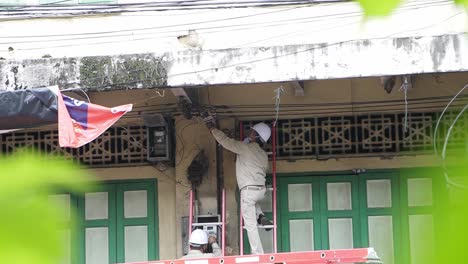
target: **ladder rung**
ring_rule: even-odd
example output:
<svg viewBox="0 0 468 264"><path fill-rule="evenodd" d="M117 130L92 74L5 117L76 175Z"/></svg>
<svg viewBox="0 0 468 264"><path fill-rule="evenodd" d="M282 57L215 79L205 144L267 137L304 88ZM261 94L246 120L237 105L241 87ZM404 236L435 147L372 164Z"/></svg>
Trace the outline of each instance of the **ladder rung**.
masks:
<svg viewBox="0 0 468 264"><path fill-rule="evenodd" d="M276 226L272 225L261 225L257 227L263 229L273 228Z"/></svg>
<svg viewBox="0 0 468 264"><path fill-rule="evenodd" d="M212 222L208 223L192 223L193 228L194 227L205 226L221 226L222 224L222 222Z"/></svg>
<svg viewBox="0 0 468 264"><path fill-rule="evenodd" d="M266 229L270 228L274 228L276 226L274 225L257 225L257 228ZM246 229L245 225L243 228L244 229Z"/></svg>

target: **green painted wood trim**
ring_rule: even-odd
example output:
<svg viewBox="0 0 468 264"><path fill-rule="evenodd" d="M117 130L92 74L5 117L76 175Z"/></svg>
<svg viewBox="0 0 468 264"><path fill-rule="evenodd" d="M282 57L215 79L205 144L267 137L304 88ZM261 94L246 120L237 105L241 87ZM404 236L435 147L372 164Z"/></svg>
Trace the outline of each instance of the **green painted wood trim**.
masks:
<svg viewBox="0 0 468 264"><path fill-rule="evenodd" d="M361 223L361 234L360 232L362 247L369 247L369 238L368 221L369 211L367 207L367 180L368 180L370 176L366 175L362 175L359 179L359 212L360 216L359 216ZM382 210L387 211L387 208Z"/></svg>
<svg viewBox="0 0 468 264"><path fill-rule="evenodd" d="M287 185L282 178L279 178L277 184L278 182L277 195L278 193L277 199L278 197L277 207L278 205L277 212L277 217L279 216L281 217L281 221L277 227L277 236L279 243L281 246L282 252L289 252L290 248L289 221L287 212L288 204L288 198Z"/></svg>
<svg viewBox="0 0 468 264"><path fill-rule="evenodd" d="M408 206L408 189L407 178L403 172L404 171L400 171L400 190L401 212L401 216L402 214L401 221L401 258L404 263L410 263L410 246L409 229Z"/></svg>
<svg viewBox="0 0 468 264"><path fill-rule="evenodd" d="M125 262L125 242L124 227L125 227L122 220L124 219L124 206L123 187L128 183L120 183L114 185L117 186L116 197L116 232L117 242L116 247L117 255L116 257L118 262Z"/></svg>
<svg viewBox="0 0 468 264"><path fill-rule="evenodd" d="M110 263L114 263L118 261L117 258L118 249L117 248L117 240L118 238L115 231L117 226L116 215L117 214L115 205L117 201L117 189L115 185L110 185L106 187L109 189L108 195L109 197L109 203L108 207L109 213L109 223L108 227L109 235L109 259Z"/></svg>
<svg viewBox="0 0 468 264"><path fill-rule="evenodd" d="M401 213L401 181L400 176L398 172L394 172L391 176L392 182L391 188L392 194L392 206L393 216L392 220L393 226L394 250L394 263L406 263L404 259L405 253L403 246L403 235L404 237L402 226L402 220L403 216Z"/></svg>
<svg viewBox="0 0 468 264"><path fill-rule="evenodd" d="M314 230L314 249L317 250L324 249L325 247L323 244L321 239L323 231L321 228L320 215L321 210L322 210L320 202L320 181L318 177L313 177L312 180L312 193L313 209L312 214L313 212Z"/></svg>
<svg viewBox="0 0 468 264"><path fill-rule="evenodd" d="M158 234L159 229L156 224L157 202L156 193L157 183L155 179L143 182L122 182L115 184L117 187L116 218L117 224L116 230L117 240L117 258L118 262L125 262L125 226L147 226L148 256L147 255L148 260L157 260L159 253L159 248L157 244L156 237ZM133 190L146 190L147 194L147 217L133 218L124 218L124 195L125 191L131 191Z"/></svg>
<svg viewBox="0 0 468 264"><path fill-rule="evenodd" d="M316 218L319 211L319 186L317 177L287 177L279 179L279 191L281 194L279 202L279 214L282 220L282 224L279 229L281 236L277 239L282 242L282 251L287 252L291 251L290 244L290 231L289 220L308 219L313 220L314 237L312 238L314 242L314 248L317 249L317 245L320 240L320 227ZM289 205L288 201L289 199L288 184L312 184L312 211L289 212Z"/></svg>
<svg viewBox="0 0 468 264"><path fill-rule="evenodd" d="M359 247L362 245L361 236L361 230L359 206L359 189L358 180L356 175L340 175L338 176L328 176L320 179L320 208L322 213L320 214L321 228L322 249L329 249L330 247L329 235L328 220L334 218L352 218L353 234L353 247ZM327 183L342 183L347 182L351 184L351 198L352 210L328 211L327 189Z"/></svg>
<svg viewBox="0 0 468 264"><path fill-rule="evenodd" d="M70 240L71 250L70 255L71 259L70 263L73 264L79 264L79 255L80 247L79 228L81 224L80 223L80 217L78 207L78 197L71 195L70 200L71 204L70 205L71 212L71 216L74 222L71 225L72 227L70 231Z"/></svg>
<svg viewBox="0 0 468 264"><path fill-rule="evenodd" d="M72 264L85 264L85 228L96 227L108 227L109 231L109 259L110 263L123 262L124 258L124 234L123 227L134 225L148 225L148 260L156 260L159 256L159 247L157 241L159 233L157 214L157 181L153 179L137 180L112 181L95 188L93 192L108 192L108 213L109 219L84 220L85 210L85 206L84 195L71 195L75 202L76 200L77 228L73 233L74 237L72 240ZM128 219L123 219L123 190L140 190L142 189L147 190L147 199L148 217L144 218Z"/></svg>
<svg viewBox="0 0 468 264"><path fill-rule="evenodd" d="M115 187L111 185L103 186L93 192L108 192L108 220L101 219L97 220L85 220L85 199L84 194L76 197L77 204L78 218L78 224L76 234L76 240L77 242L75 248L76 263L85 264L85 259L86 253L85 249L86 247L85 240L86 228L101 227L107 227L108 229L109 253L109 261L112 263L117 262L115 257L116 253L116 242L114 230L115 230L115 213L114 209L115 199Z"/></svg>
<svg viewBox="0 0 468 264"><path fill-rule="evenodd" d="M400 220L401 216L400 212L399 175L396 171L391 172L386 171L381 173L377 172L367 173L359 176L360 196L360 208L361 230L362 247L370 247L369 237L368 216L392 216L393 246L394 250L393 254L395 263L405 263L401 261L401 233ZM390 180L391 188L391 201L392 207L388 208L367 208L367 180L383 180Z"/></svg>
<svg viewBox="0 0 468 264"><path fill-rule="evenodd" d="M77 206L77 218L76 239L76 247L75 245L76 253L76 263L81 264L85 264L85 233L84 224L85 220L84 219L85 215L84 196L78 196L77 198L76 196Z"/></svg>
<svg viewBox="0 0 468 264"><path fill-rule="evenodd" d="M359 199L359 193L361 192L359 186L359 180L357 175L353 175L351 176L352 180L351 185L352 204L352 208L353 238L353 247L355 248L359 248L363 247L364 242L363 244L361 233L361 220L359 208L360 208Z"/></svg>
<svg viewBox="0 0 468 264"><path fill-rule="evenodd" d="M158 198L158 184L157 180L155 180L150 182L150 185L152 185L151 192L148 193L148 214L149 222L148 235L149 253L148 251L149 256L149 260L159 260L159 236L158 205L159 207Z"/></svg>
<svg viewBox="0 0 468 264"><path fill-rule="evenodd" d="M87 220L83 222L83 226L86 228L101 227L108 227L110 224L110 219L97 219L95 220Z"/></svg>

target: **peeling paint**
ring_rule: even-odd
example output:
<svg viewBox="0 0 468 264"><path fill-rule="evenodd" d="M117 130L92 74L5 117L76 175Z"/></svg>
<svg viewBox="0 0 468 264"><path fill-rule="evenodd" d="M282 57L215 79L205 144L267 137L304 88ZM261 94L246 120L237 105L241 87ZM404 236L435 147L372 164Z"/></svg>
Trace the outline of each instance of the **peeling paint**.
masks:
<svg viewBox="0 0 468 264"><path fill-rule="evenodd" d="M66 88L75 83L81 87L88 90L123 89L162 87L161 86L167 85L167 72L166 65L162 63L162 59L151 54L138 54L140 55L87 57L83 58L43 59L16 61L8 61L5 65L1 67L0 90L12 90L25 89L29 87L38 87L56 85Z"/></svg>
<svg viewBox="0 0 468 264"><path fill-rule="evenodd" d="M409 53L414 49L414 47L415 43L413 42L411 38L398 38L393 40L393 45L397 48L395 49L399 49L403 48L403 50Z"/></svg>
<svg viewBox="0 0 468 264"><path fill-rule="evenodd" d="M456 61L457 62L461 61L460 60L460 40L458 35L454 35L452 38L453 50L455 51L456 57L455 55Z"/></svg>
<svg viewBox="0 0 468 264"><path fill-rule="evenodd" d="M81 59L80 72L80 81L82 85L92 90L127 89L138 88L142 87L146 88L159 87L167 84L167 72L162 62L162 58L155 58L154 56L142 54L144 55L130 55L114 57L86 57Z"/></svg>
<svg viewBox="0 0 468 264"><path fill-rule="evenodd" d="M431 41L431 47L430 51L433 64L433 69L435 72L439 68L443 61L446 55L446 51L448 47L451 40L448 36L442 36L439 38L435 39Z"/></svg>
<svg viewBox="0 0 468 264"><path fill-rule="evenodd" d="M54 58L18 61L5 60L0 62L0 90L11 90L52 85L57 84L63 88L72 83L77 83L83 88L93 91L165 87L170 86L191 86L225 84L234 84L344 78L442 72L468 71L468 38L462 34L426 37L374 39L330 43L246 48L203 51L195 50L176 52L127 55L66 58L60 59Z"/></svg>

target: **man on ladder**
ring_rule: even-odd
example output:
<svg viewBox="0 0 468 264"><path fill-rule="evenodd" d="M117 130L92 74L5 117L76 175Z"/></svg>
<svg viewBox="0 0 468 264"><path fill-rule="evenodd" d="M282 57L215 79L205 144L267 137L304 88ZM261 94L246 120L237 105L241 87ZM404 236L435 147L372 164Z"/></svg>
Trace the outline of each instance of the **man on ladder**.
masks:
<svg viewBox="0 0 468 264"><path fill-rule="evenodd" d="M229 138L221 131L215 128L213 120L210 116L204 119L212 134L218 143L221 144L224 148L237 154L236 165L236 176L241 198L241 211L247 232L252 254L263 254L264 252L257 227L257 223L263 225L273 225L273 223L265 217L258 203L265 197L266 188L265 187L265 179L268 166L268 158L267 154L260 146L268 141L271 135L271 130L269 126L264 123L259 123L253 126L249 135L243 142ZM272 229L265 229L268 231Z"/></svg>

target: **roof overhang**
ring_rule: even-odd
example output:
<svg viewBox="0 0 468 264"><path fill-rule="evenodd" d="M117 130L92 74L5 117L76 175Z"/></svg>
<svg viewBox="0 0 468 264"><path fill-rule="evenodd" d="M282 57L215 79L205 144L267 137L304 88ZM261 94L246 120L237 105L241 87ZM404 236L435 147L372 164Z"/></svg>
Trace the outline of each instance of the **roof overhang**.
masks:
<svg viewBox="0 0 468 264"><path fill-rule="evenodd" d="M76 84L90 91L171 87L190 87L227 84L242 84L307 80L381 76L426 73L438 73L468 71L468 34L454 34L438 36L353 40L331 43L279 46L218 50L191 50L175 52L111 56L83 57L56 59L55 58L17 61L7 60L0 61L0 90L14 90L55 85L67 87L71 84Z"/></svg>

